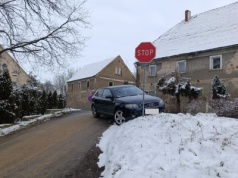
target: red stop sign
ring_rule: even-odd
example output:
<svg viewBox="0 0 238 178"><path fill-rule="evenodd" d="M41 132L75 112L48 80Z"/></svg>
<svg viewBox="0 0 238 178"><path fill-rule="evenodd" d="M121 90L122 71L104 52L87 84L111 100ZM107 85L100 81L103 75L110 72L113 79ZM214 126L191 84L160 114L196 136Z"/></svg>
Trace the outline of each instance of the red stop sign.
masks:
<svg viewBox="0 0 238 178"><path fill-rule="evenodd" d="M140 63L150 63L154 58L156 54L156 49L155 47L152 43L148 42L142 42L135 50L135 56Z"/></svg>

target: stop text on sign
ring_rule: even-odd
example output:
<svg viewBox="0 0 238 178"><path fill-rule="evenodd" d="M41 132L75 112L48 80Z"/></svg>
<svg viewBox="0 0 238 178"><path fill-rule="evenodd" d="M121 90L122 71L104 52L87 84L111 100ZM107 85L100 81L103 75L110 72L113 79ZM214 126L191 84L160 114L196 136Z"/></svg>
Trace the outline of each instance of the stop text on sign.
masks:
<svg viewBox="0 0 238 178"><path fill-rule="evenodd" d="M155 50L149 49L151 50L138 50L137 52L137 56L149 56L153 55L154 51Z"/></svg>

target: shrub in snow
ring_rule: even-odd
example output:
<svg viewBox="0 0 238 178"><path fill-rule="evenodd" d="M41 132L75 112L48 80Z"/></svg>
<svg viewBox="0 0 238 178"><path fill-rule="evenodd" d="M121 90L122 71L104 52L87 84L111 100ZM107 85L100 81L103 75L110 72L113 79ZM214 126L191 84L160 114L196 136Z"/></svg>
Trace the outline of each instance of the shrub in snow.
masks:
<svg viewBox="0 0 238 178"><path fill-rule="evenodd" d="M191 100L193 101L189 101L187 105L185 107L183 112L185 113L189 113L193 115L195 115L200 112L201 112L202 108L203 104L202 106L202 101L200 100Z"/></svg>
<svg viewBox="0 0 238 178"><path fill-rule="evenodd" d="M24 85L22 88L22 95L21 102L22 112L22 116L29 115L31 114L33 107L34 109L34 104L30 94L30 92L27 87L27 86Z"/></svg>
<svg viewBox="0 0 238 178"><path fill-rule="evenodd" d="M188 81L185 82L187 83L179 83L178 86L178 90L177 90L181 96L183 96L187 97L191 100L194 99L198 99L198 98L201 88L198 88L191 86L189 79Z"/></svg>
<svg viewBox="0 0 238 178"><path fill-rule="evenodd" d="M52 108L54 109L58 108L58 98L57 93L58 92L54 91L52 97Z"/></svg>
<svg viewBox="0 0 238 178"><path fill-rule="evenodd" d="M64 101L66 101L62 94L60 94L59 97L58 108L61 109L65 107L66 106L66 102Z"/></svg>
<svg viewBox="0 0 238 178"><path fill-rule="evenodd" d="M165 76L162 76L158 81L157 85L157 89L163 93L164 94L169 94L174 96L175 95L176 87L177 89L176 84L176 80L174 76L172 76L169 78Z"/></svg>
<svg viewBox="0 0 238 178"><path fill-rule="evenodd" d="M226 99L222 98L218 99L212 100L209 102L210 108L210 112L214 112L215 113L219 116L229 117L238 118L238 98L231 100Z"/></svg>
<svg viewBox="0 0 238 178"><path fill-rule="evenodd" d="M18 89L20 88L16 88L14 87L10 97L9 100L12 105L14 105L14 109L13 111L15 114L17 119L21 118L22 117L22 113L21 100L21 90Z"/></svg>
<svg viewBox="0 0 238 178"><path fill-rule="evenodd" d="M157 84L157 89L165 94L169 94L173 96L182 96L189 97L190 101L192 99L197 99L201 90L201 88L199 88L191 86L190 79L190 78L183 77L177 76L176 78L176 72L172 72L160 78Z"/></svg>
<svg viewBox="0 0 238 178"><path fill-rule="evenodd" d="M10 97L13 89L11 80L8 71L4 71L2 75L0 75L0 124L5 123L13 123L16 117L15 113L14 112L14 103L10 102Z"/></svg>
<svg viewBox="0 0 238 178"><path fill-rule="evenodd" d="M59 108L57 107L63 108L65 105L65 99L61 96L62 97L58 96L56 90L53 94L50 92L48 96L46 92L44 91L42 92L35 86L38 85L37 81L33 81L31 78L31 82L27 85L19 86L13 86L8 71L6 71L1 75L0 76L0 123L12 123L16 121L14 120L19 120L24 116L26 116L38 114L44 114L47 108L47 107L54 108ZM48 104L48 100L50 100L50 104ZM60 101L60 106L59 103L59 99Z"/></svg>
<svg viewBox="0 0 238 178"><path fill-rule="evenodd" d="M36 75L32 75L34 74L31 72L27 75L30 77L30 80L28 80L28 85L32 87L39 87L41 84L39 80L38 80Z"/></svg>
<svg viewBox="0 0 238 178"><path fill-rule="evenodd" d="M169 94L176 97L177 99L177 112L180 112L180 96L187 97L188 97L190 101L193 99L197 99L201 90L201 88L199 88L191 86L190 81L190 79L185 77L180 77L177 72L172 72L160 78L157 84L157 89L164 94Z"/></svg>
<svg viewBox="0 0 238 178"><path fill-rule="evenodd" d="M6 71L1 75L0 76L0 100L5 100L9 98L13 89L11 80L9 74L9 73L10 72Z"/></svg>
<svg viewBox="0 0 238 178"><path fill-rule="evenodd" d="M212 85L212 92L213 94L212 99L227 98L230 96L227 92L226 87L226 85L221 81L220 80L218 76L216 74L213 78Z"/></svg>
<svg viewBox="0 0 238 178"><path fill-rule="evenodd" d="M48 107L46 108L50 109L53 109L53 95L51 91L48 93Z"/></svg>
<svg viewBox="0 0 238 178"><path fill-rule="evenodd" d="M12 105L7 101L9 100L0 100L0 124L9 123L14 123L14 122L16 118L15 114L12 111Z"/></svg>
<svg viewBox="0 0 238 178"><path fill-rule="evenodd" d="M48 100L47 95L45 90L43 90L43 91L38 98L38 103L37 101L36 107L37 113L39 113L43 115L45 112L47 108L48 104Z"/></svg>

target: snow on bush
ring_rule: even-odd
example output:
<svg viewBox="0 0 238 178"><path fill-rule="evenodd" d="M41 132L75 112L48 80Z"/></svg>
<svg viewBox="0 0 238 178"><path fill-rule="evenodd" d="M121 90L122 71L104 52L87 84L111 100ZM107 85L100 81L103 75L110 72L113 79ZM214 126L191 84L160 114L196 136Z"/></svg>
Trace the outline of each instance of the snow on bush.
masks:
<svg viewBox="0 0 238 178"><path fill-rule="evenodd" d="M182 96L189 97L190 100L196 98L194 99L198 98L199 94L202 89L197 87L191 86L190 80L192 79L185 77L178 76L180 75L175 71L167 74L161 77L158 81L157 85L157 89L163 93L164 94L169 94L173 96ZM177 78L176 76L177 74Z"/></svg>
<svg viewBox="0 0 238 178"><path fill-rule="evenodd" d="M227 93L226 85L221 81L217 75L216 74L213 78L212 83L212 87L213 97L211 98L216 99L223 98L225 99L231 96L229 95L231 94Z"/></svg>
<svg viewBox="0 0 238 178"><path fill-rule="evenodd" d="M211 108L211 112L213 112L217 114L218 116L222 116L229 117L238 118L238 98L234 99L235 100L230 100L222 98L218 99L211 100L209 104Z"/></svg>
<svg viewBox="0 0 238 178"><path fill-rule="evenodd" d="M189 113L193 115L194 115L202 111L202 106L203 108L202 103L202 101L197 99L195 100L193 100L187 103L187 104L184 108L184 113Z"/></svg>

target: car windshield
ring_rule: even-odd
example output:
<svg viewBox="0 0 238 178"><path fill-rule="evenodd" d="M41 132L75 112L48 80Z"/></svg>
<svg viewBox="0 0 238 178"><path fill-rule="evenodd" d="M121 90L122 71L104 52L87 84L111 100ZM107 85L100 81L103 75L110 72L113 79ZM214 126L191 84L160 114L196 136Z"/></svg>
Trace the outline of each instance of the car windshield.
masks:
<svg viewBox="0 0 238 178"><path fill-rule="evenodd" d="M118 98L122 97L131 96L142 95L143 93L144 92L140 89L136 87L132 86L127 86L123 87L113 88L112 90L114 97Z"/></svg>

